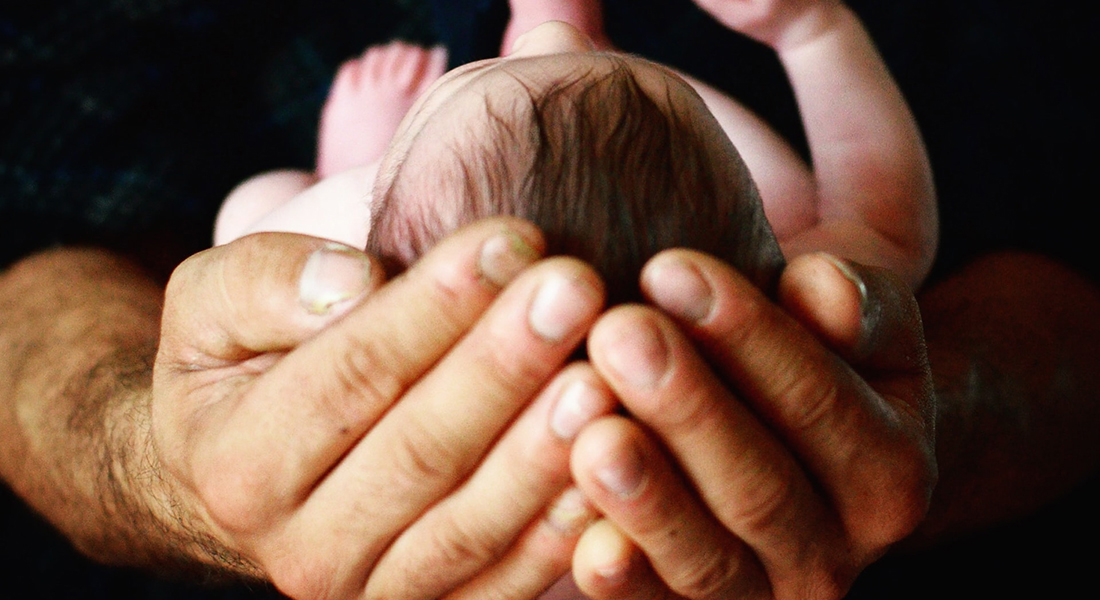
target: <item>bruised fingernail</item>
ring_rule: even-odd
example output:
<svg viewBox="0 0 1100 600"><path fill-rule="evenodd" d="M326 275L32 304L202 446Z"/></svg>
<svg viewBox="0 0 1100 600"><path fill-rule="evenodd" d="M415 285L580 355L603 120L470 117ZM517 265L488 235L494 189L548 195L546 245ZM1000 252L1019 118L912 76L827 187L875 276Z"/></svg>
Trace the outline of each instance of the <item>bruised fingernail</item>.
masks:
<svg viewBox="0 0 1100 600"><path fill-rule="evenodd" d="M520 236L509 230L505 230L488 239L482 246L479 256L478 264L479 274L481 278L501 287L505 286L517 276L520 272L539 258L539 253Z"/></svg>
<svg viewBox="0 0 1100 600"><path fill-rule="evenodd" d="M566 441L572 440L584 426L601 413L607 403L602 395L594 387L582 380L576 380L565 386L555 403L551 414L550 423L551 430L559 438Z"/></svg>
<svg viewBox="0 0 1100 600"><path fill-rule="evenodd" d="M578 328L593 318L599 307L598 297L589 286L578 280L559 275L553 275L541 284L531 304L528 315L529 326L538 336L549 342L558 342L575 333Z"/></svg>
<svg viewBox="0 0 1100 600"><path fill-rule="evenodd" d="M597 468L594 474L601 486L621 499L625 500L635 497L639 494L645 479L645 473L642 460L637 449L632 446L628 446L611 457L607 463Z"/></svg>
<svg viewBox="0 0 1100 600"><path fill-rule="evenodd" d="M566 490L556 499L547 513L546 522L555 530L561 533L573 535L581 533L584 529L596 516L594 511L585 498L582 492L575 487L571 487Z"/></svg>
<svg viewBox="0 0 1100 600"><path fill-rule="evenodd" d="M682 260L673 258L655 261L646 271L645 276L646 288L655 303L668 313L685 321L693 323L703 323L712 313L715 302L714 290L695 266Z"/></svg>
<svg viewBox="0 0 1100 600"><path fill-rule="evenodd" d="M829 253L822 252L818 254L830 263L847 279L856 287L859 297L861 314L866 315L868 308L868 291L865 283L855 270L848 263Z"/></svg>
<svg viewBox="0 0 1100 600"><path fill-rule="evenodd" d="M653 389L669 368L669 349L657 325L646 317L629 327L620 327L617 332L617 337L612 338L607 345L604 353L608 366L630 385L640 389Z"/></svg>
<svg viewBox="0 0 1100 600"><path fill-rule="evenodd" d="M370 281L371 264L365 255L341 244L328 243L311 255L304 266L299 283L299 302L309 313L316 315L325 315L330 313L335 306L360 295L365 291Z"/></svg>

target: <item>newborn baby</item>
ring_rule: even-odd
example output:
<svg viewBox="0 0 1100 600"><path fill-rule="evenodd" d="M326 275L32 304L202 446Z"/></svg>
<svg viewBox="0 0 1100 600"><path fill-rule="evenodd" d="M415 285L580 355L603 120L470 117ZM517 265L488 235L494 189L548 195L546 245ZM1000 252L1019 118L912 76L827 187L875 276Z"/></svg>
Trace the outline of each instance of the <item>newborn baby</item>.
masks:
<svg viewBox="0 0 1100 600"><path fill-rule="evenodd" d="M759 210L746 208L761 196L768 222L786 257L822 250L865 263L892 268L915 288L923 281L936 249L936 203L928 161L914 120L865 31L841 4L827 3L771 7L776 25L748 32L777 48L799 98L815 168L811 170L772 130L735 101L700 82L643 59L613 51L598 19L589 18L598 4L530 2L513 3L513 25L543 16L572 17L587 31L550 21L517 38L511 55L467 65L443 75L445 53L397 43L371 50L341 68L322 117L317 172L268 172L240 185L227 199L216 227L215 244L257 231L292 231L365 247L370 231L370 250L405 266L441 235L473 219L494 214L512 214L532 219L550 233L552 248L601 264L617 253L632 255L619 271L602 270L615 284L633 278L637 265L664 244L693 247L722 256L739 253L738 267L750 254L772 267L780 263L759 242ZM722 21L751 30L735 13L714 13Z"/></svg>
<svg viewBox="0 0 1100 600"><path fill-rule="evenodd" d="M569 254L589 261L605 276L611 303L637 298L637 274L648 257L668 247L691 247L726 259L766 290L772 289L784 261L746 166L703 100L683 79L662 66L634 56L593 50L585 35L565 23L548 22L520 38L511 56L466 65L441 76L419 99L398 126L380 160L357 166L332 164L348 154L321 148L318 183L307 174L284 172L256 177L233 191L218 219L216 244L256 231L293 231L365 248L398 269L408 265L437 241L463 224L491 215L510 214L531 220L546 233L549 254ZM352 67L369 71L371 62L386 59L419 76L405 79L412 90L441 63L434 52L398 44L377 50ZM335 86L370 83L370 73L341 73ZM330 101L325 118L340 107Z"/></svg>

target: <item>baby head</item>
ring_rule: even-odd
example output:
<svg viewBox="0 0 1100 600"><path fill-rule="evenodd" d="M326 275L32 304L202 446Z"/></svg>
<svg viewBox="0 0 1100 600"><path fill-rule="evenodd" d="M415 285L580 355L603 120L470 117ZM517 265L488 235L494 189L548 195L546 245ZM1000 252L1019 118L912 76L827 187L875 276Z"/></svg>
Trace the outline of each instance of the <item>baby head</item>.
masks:
<svg viewBox="0 0 1100 600"><path fill-rule="evenodd" d="M577 31L562 24L548 24L529 33L509 58L475 63L450 72L425 95L402 124L381 165L375 188L368 251L406 266L443 237L460 226L488 216L504 214L525 218L540 227L546 236L549 253L576 256L592 264L606 280L610 303L639 299L637 276L646 260L665 248L686 247L712 254L732 264L764 290L772 292L783 263L781 251L765 219L757 191L738 153L694 90L667 69L637 57L590 51Z"/></svg>

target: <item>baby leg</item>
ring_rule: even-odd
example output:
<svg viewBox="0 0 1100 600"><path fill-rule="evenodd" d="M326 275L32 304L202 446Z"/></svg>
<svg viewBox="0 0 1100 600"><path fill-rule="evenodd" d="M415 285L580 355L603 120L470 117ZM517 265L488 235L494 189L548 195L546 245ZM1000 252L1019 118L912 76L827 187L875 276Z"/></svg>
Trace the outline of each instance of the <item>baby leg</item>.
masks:
<svg viewBox="0 0 1100 600"><path fill-rule="evenodd" d="M400 122L420 94L446 70L446 51L441 48L429 49L398 42L370 48L360 57L348 61L339 69L322 112L318 140L317 174L322 178L353 167L366 165L381 158Z"/></svg>
<svg viewBox="0 0 1100 600"><path fill-rule="evenodd" d="M519 36L547 21L557 20L570 24L589 36L599 49L610 49L611 43L605 31L603 19L603 6L601 0L509 0L511 17L503 37L501 48L502 57L510 54L512 46Z"/></svg>

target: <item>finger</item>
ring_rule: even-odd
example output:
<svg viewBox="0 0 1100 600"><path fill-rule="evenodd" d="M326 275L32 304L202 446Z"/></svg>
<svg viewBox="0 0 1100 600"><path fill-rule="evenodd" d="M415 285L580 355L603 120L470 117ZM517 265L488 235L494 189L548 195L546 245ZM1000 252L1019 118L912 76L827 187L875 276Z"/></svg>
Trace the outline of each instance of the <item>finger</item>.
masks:
<svg viewBox="0 0 1100 600"><path fill-rule="evenodd" d="M805 327L816 334L858 370L867 370L881 375L876 381L877 391L900 401L899 407L922 420L924 431L934 434L935 397L923 334L923 326L917 301L904 282L887 269L864 266L823 253L795 258L781 276L779 290L780 304Z"/></svg>
<svg viewBox="0 0 1100 600"><path fill-rule="evenodd" d="M384 272L375 261L361 252L342 245L314 238L290 234L269 233L248 236L232 243L202 252L188 259L175 270L168 284L163 322L160 359L164 359L163 367L190 370L222 366L260 353L285 350L298 345L347 312L381 284Z"/></svg>
<svg viewBox="0 0 1100 600"><path fill-rule="evenodd" d="M368 595L391 596L373 586L388 586L380 570L368 568L399 530L403 530L468 476L503 430L571 355L602 308L603 288L594 269L574 259L554 258L535 265L511 284L463 339L395 403L386 414L312 493L309 501L295 518L292 534L314 542L335 539L363 547L362 563L355 566L356 572L371 573ZM475 562L487 560L481 541L462 534L458 539L434 539L441 553L473 554ZM348 504L347 497L377 499L369 519L363 517L355 503ZM408 584L403 582L396 597L411 598ZM462 524L442 531L464 533ZM400 570L401 578L407 581L407 571Z"/></svg>
<svg viewBox="0 0 1100 600"><path fill-rule="evenodd" d="M597 516L578 489L570 486L556 498L544 517L531 525L500 560L445 597L449 600L496 598L538 598L542 600L575 600L578 596L568 574L574 548L580 535Z"/></svg>
<svg viewBox="0 0 1100 600"><path fill-rule="evenodd" d="M541 240L535 228L515 219L497 219L478 223L446 239L413 268L372 295L338 323L290 353L262 377L249 380L238 402L216 402L203 409L202 418L209 427L194 427L199 439L185 440L192 450L193 479L202 484L207 504L221 508L214 518L247 530L268 524L264 521L298 504L404 390L456 343L496 295L499 288L534 259ZM270 504L265 511L257 504L261 498ZM236 460L249 455L250 461Z"/></svg>
<svg viewBox="0 0 1100 600"><path fill-rule="evenodd" d="M823 253L799 256L791 261L780 279L779 296L781 305L802 324L828 343L837 352L854 364L880 370L899 372L923 372L926 364L920 314L915 297L901 280L885 269L864 266Z"/></svg>
<svg viewBox="0 0 1100 600"><path fill-rule="evenodd" d="M602 519L589 526L579 540L573 556L573 578L578 589L593 600L672 600L676 597L653 571L644 557L625 534L611 521Z"/></svg>
<svg viewBox="0 0 1100 600"><path fill-rule="evenodd" d="M410 573L401 597L437 597L481 571L488 571L464 588L469 597L490 597L508 590L506 597L522 597L519 591L525 589L533 593L546 587L567 568L572 545L592 515L579 492L564 492L569 484L569 450L573 437L588 421L611 412L617 404L610 391L588 363L575 363L558 374L508 430L471 477L450 495L434 506L396 539L375 567ZM450 539L478 549L473 552L455 552L437 542ZM388 598L392 593L368 587L368 591ZM544 512L544 520L536 522Z"/></svg>
<svg viewBox="0 0 1100 600"><path fill-rule="evenodd" d="M835 520L794 457L748 407L735 398L669 319L645 307L627 307L612 310L599 321L590 335L588 347L591 360L633 416L653 431L664 443L710 513L721 523L721 528L739 538L755 553L771 580L783 580L806 591L831 578L836 555L843 555L844 543ZM663 575L666 564L692 574L691 556L672 553L658 557L646 552L652 564ZM649 514L643 521L666 527L677 526L682 522L667 515ZM656 490L663 493L682 485L666 476ZM751 584L753 573L747 571L739 585L750 591L761 588ZM589 497L612 520L615 514L594 496ZM690 506L685 498L666 500L664 504L681 507ZM632 455L623 451L624 460Z"/></svg>
<svg viewBox="0 0 1100 600"><path fill-rule="evenodd" d="M710 512L678 474L652 439L633 421L620 417L609 417L595 422L581 433L573 449L572 462L574 477L586 497L642 551L652 568L669 589L687 598L704 599L770 597L768 581L762 566L753 552ZM744 521L738 507L728 507L723 516ZM728 494L723 500L728 504L737 504L740 499ZM722 484L730 488L739 484L727 478ZM698 466L685 468L698 471Z"/></svg>
<svg viewBox="0 0 1100 600"><path fill-rule="evenodd" d="M654 303L680 320L723 376L784 441L823 488L842 517L849 532L872 546L883 547L910 532L927 511L927 493L935 476L927 417L915 406L928 403L908 400L927 385L924 380L914 383L911 372L892 379L889 373L875 385L905 393L906 399L879 393L837 356L732 269L713 258L690 251L671 251L657 256L643 271L643 288ZM882 489L902 490L884 495Z"/></svg>

